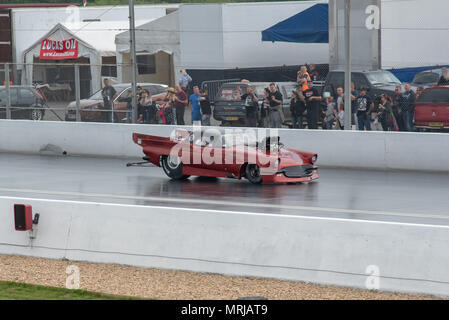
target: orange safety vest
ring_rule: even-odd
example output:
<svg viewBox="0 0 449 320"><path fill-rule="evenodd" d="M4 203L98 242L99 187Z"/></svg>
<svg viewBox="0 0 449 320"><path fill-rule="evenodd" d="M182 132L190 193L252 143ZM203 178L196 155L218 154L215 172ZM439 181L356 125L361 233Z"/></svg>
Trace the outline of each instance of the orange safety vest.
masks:
<svg viewBox="0 0 449 320"><path fill-rule="evenodd" d="M302 85L302 91L304 91L308 89L309 88L308 86L308 82L312 80L311 79L310 76L308 72L306 72L299 77L306 80L305 81Z"/></svg>

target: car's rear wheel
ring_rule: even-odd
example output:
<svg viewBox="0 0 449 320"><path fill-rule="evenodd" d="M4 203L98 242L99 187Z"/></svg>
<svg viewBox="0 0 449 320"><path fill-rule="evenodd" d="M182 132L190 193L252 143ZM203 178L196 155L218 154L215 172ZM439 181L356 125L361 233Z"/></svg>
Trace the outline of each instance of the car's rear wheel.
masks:
<svg viewBox="0 0 449 320"><path fill-rule="evenodd" d="M161 165L165 173L171 178L175 180L184 180L190 177L188 176L190 175L183 175L182 170L182 163L180 158L176 156L170 156L172 155L168 156L162 156L161 159Z"/></svg>
<svg viewBox="0 0 449 320"><path fill-rule="evenodd" d="M43 119L43 110L41 109L33 109L30 114L30 119L32 120L39 121Z"/></svg>
<svg viewBox="0 0 449 320"><path fill-rule="evenodd" d="M248 164L245 169L245 175L246 177L251 183L256 184L260 184L262 181L262 177L260 173L260 169L258 165L256 164Z"/></svg>

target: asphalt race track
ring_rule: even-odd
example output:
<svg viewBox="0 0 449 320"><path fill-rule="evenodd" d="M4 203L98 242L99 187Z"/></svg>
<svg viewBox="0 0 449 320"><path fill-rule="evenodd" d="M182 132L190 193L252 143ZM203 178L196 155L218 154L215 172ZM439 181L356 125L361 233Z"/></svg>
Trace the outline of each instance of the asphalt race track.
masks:
<svg viewBox="0 0 449 320"><path fill-rule="evenodd" d="M399 171L375 171L320 168L320 180L310 183L290 185L252 185L247 180L190 178L186 181L171 181L159 167L125 167L127 160L115 159L51 156L31 156L0 153L0 196L4 196L96 202L177 207L228 211L354 219L440 225L449 225L449 174Z"/></svg>

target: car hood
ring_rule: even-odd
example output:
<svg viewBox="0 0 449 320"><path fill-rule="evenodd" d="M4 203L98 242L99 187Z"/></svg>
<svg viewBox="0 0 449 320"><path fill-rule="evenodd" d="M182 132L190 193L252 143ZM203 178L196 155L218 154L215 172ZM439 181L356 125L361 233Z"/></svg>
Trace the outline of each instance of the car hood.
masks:
<svg viewBox="0 0 449 320"><path fill-rule="evenodd" d="M80 108L86 108L103 103L103 101L99 100L82 99L81 101L80 99ZM67 109L76 109L76 101L71 101L67 107Z"/></svg>
<svg viewBox="0 0 449 320"><path fill-rule="evenodd" d="M392 84L384 84L380 85L377 85L372 87L379 90L388 91L394 92L396 87L396 85ZM414 92L416 90L417 86L410 84L411 88ZM402 89L404 90L404 84L401 84Z"/></svg>

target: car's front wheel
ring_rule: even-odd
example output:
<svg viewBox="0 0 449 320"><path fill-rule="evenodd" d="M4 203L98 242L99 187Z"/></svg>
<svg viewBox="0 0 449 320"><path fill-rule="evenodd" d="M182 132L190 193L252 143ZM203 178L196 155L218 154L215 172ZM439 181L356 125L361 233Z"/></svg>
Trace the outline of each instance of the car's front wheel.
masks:
<svg viewBox="0 0 449 320"><path fill-rule="evenodd" d="M256 164L248 164L245 169L245 175L246 177L251 183L256 184L260 184L262 181L262 177L260 173L260 169L258 165Z"/></svg>
<svg viewBox="0 0 449 320"><path fill-rule="evenodd" d="M183 175L182 170L182 163L180 158L176 156L172 156L170 155L168 156L162 156L161 159L161 165L165 173L171 178L175 180L184 180L190 177L188 176L190 175Z"/></svg>
<svg viewBox="0 0 449 320"><path fill-rule="evenodd" d="M32 120L39 121L43 119L44 114L42 109L33 109L30 114L30 119Z"/></svg>

